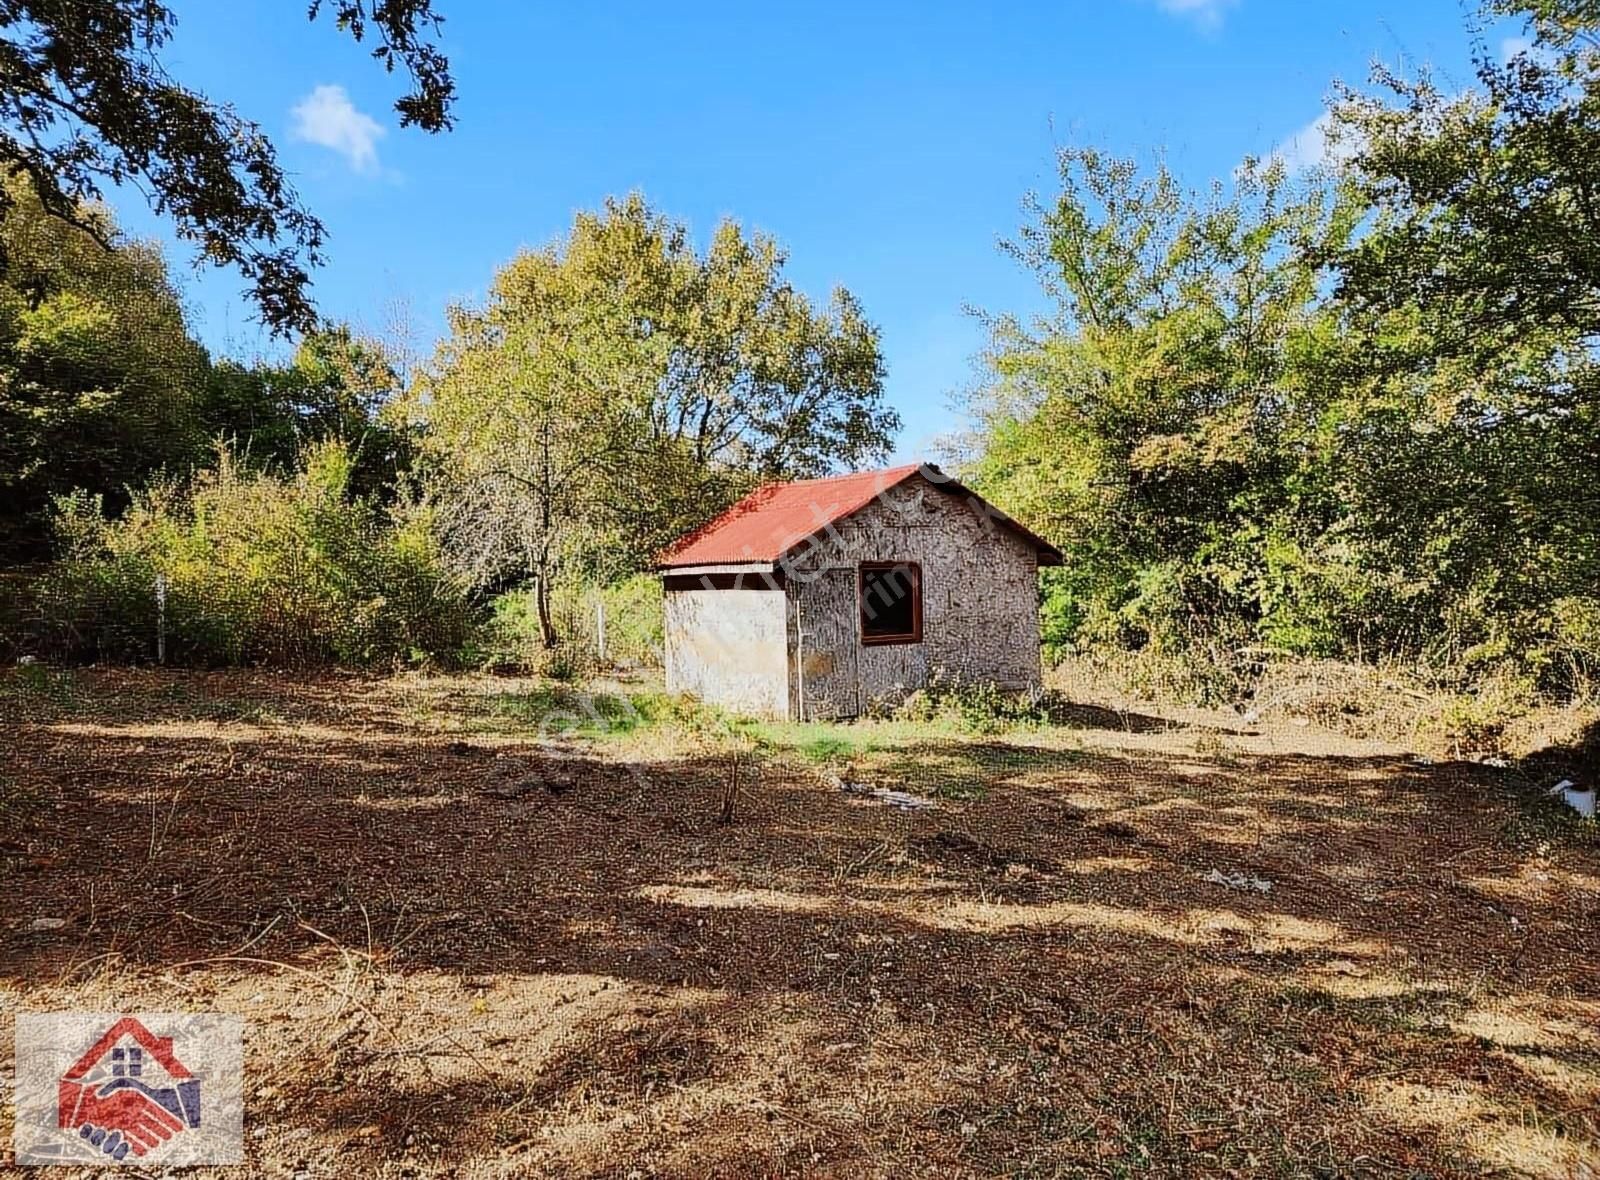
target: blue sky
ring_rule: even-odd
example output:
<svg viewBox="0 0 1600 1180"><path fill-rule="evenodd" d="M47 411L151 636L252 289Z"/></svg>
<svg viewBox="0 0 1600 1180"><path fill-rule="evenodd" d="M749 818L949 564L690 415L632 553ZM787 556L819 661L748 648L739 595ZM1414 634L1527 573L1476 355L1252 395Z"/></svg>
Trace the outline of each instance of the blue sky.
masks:
<svg viewBox="0 0 1600 1180"><path fill-rule="evenodd" d="M1184 179L1198 186L1229 173L1245 153L1316 154L1312 125L1334 78L1360 83L1374 59L1425 66L1468 83L1467 9L1455 0L1313 3L1278 0L1056 0L1055 4L557 5L436 0L459 92L456 131L437 136L398 128L390 105L402 87L324 20L309 26L297 0L177 0L178 32L164 58L172 74L264 126L304 199L327 223L329 264L315 277L322 312L380 331L397 301L407 307L421 347L430 351L449 302L479 298L495 269L523 245L541 245L562 233L575 211L636 188L703 239L724 215L773 234L789 249L791 280L821 300L838 283L856 292L883 333L890 398L905 418L898 457L918 457L955 422L947 397L968 380L981 333L963 308L1028 311L1039 304L1034 282L995 248L1018 224L1024 193L1051 188L1055 146L1082 142L1126 154L1162 152ZM189 271L183 246L170 247L202 337L214 350L249 357L270 347L230 271ZM125 227L141 236L169 237L135 197L115 201Z"/></svg>

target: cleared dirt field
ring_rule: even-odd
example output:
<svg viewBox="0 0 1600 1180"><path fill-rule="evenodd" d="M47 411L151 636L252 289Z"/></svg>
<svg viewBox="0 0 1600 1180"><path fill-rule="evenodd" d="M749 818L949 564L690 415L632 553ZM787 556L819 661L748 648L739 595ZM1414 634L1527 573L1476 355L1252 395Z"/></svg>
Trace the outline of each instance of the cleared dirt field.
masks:
<svg viewBox="0 0 1600 1180"><path fill-rule="evenodd" d="M531 681L23 670L4 674L0 700L0 1050L9 1065L14 1010L203 1008L245 1017L249 1173L292 1176L1227 1175L1320 1176L1600 1176L1600 842L1509 772L1339 741L1310 727L1269 732L1084 708L1073 725L982 737L912 726L781 727L739 765L744 790L734 825L716 822L732 759L717 739L672 719L635 724L578 708L578 733L542 743L539 727L565 700ZM819 771L836 756L874 780L937 795L936 808L905 813L840 791Z"/></svg>

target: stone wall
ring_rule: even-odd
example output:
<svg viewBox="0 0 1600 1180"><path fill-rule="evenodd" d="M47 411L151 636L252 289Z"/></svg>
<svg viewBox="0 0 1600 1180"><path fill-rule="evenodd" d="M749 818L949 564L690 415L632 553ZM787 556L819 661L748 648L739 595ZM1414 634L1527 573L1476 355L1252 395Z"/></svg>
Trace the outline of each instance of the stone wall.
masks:
<svg viewBox="0 0 1600 1180"><path fill-rule="evenodd" d="M789 642L810 664L827 663L835 684L853 659L858 695L854 705L835 689L834 699L820 699L813 686L829 687L828 676L813 676L806 686L807 716L848 715L921 687L935 670L969 681L989 681L1010 689L1028 689L1041 683L1036 553L1030 543L996 522L959 492L946 493L917 475L863 510L831 527L805 555L791 564L790 592L792 603ZM921 644L861 646L854 599L843 603L836 587L848 581L853 587L856 568L863 561L911 561L921 566L924 635ZM806 669L795 661L790 690L796 700ZM842 651L844 634L854 638L854 652ZM813 641L810 633L820 633L824 642Z"/></svg>

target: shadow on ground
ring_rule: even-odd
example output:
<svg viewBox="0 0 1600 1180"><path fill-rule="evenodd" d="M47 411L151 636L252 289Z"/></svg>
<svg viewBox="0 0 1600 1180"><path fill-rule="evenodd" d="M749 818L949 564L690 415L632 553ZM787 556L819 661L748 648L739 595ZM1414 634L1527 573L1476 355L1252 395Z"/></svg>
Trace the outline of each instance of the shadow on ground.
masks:
<svg viewBox="0 0 1600 1180"><path fill-rule="evenodd" d="M910 814L846 796L800 765L774 761L750 775L733 826L716 822L730 762L707 752L634 753L461 735L389 680L113 674L79 676L72 690L10 699L0 835L0 891L15 900L0 936L0 984L22 1006L144 1003L176 989L191 1004L244 1009L251 1018L258 1160L320 1168L494 1169L600 1175L640 1167L666 1174L1002 1172L1465 1175L1496 1167L1543 1176L1586 1165L1600 1121L1600 1035L1592 1035L1600 857L1592 835L1514 794L1495 772L1465 765L1422 766L1402 754L1316 757L1240 748L1205 756L1186 735L1168 748L1058 750L940 737L903 751L907 778L959 769L984 789Z"/></svg>

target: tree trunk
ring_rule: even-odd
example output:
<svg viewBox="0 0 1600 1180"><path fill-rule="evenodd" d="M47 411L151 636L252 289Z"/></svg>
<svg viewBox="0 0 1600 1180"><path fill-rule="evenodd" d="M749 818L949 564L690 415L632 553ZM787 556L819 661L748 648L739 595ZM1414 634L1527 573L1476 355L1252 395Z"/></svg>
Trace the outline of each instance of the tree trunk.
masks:
<svg viewBox="0 0 1600 1180"><path fill-rule="evenodd" d="M554 648L557 644L557 635L553 623L550 604L549 577L542 573L536 580L536 604L542 642L546 649Z"/></svg>

